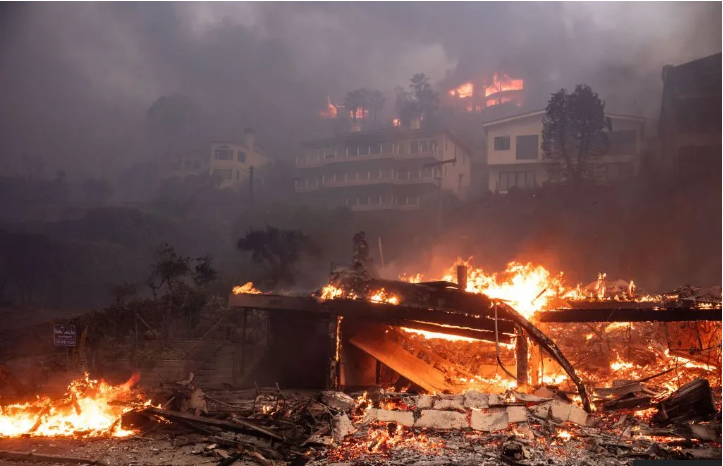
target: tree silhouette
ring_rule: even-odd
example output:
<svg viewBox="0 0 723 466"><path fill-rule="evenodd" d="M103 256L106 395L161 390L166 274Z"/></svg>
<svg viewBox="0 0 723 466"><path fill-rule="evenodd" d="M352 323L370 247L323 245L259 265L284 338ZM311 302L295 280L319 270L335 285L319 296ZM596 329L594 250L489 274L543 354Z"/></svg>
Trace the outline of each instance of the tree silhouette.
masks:
<svg viewBox="0 0 723 466"><path fill-rule="evenodd" d="M205 143L201 134L202 122L200 109L189 97L179 94L159 97L151 106L146 113L146 134L152 150L155 154L164 157L176 156L180 152L194 148L200 143Z"/></svg>
<svg viewBox="0 0 723 466"><path fill-rule="evenodd" d="M365 104L365 91L362 89L352 91L348 92L343 104L346 111L349 111L353 122L357 121L357 111L361 109L362 110L361 114L363 119L363 112Z"/></svg>
<svg viewBox="0 0 723 466"><path fill-rule="evenodd" d="M259 263L266 262L271 266L271 279L274 286L281 282L294 283L293 267L303 255L317 256L320 251L310 238L299 231L291 230L282 230L268 225L265 229L250 229L243 238L239 239L237 246L240 250L250 252L254 261Z"/></svg>
<svg viewBox="0 0 723 466"><path fill-rule="evenodd" d="M407 91L402 87L395 88L396 98L396 104L395 106L399 116L401 126L409 128L412 118L419 118L422 124L426 127L433 125L436 120L436 112L439 98L437 93L433 90L429 80L424 73L417 73L410 79L410 83Z"/></svg>
<svg viewBox="0 0 723 466"><path fill-rule="evenodd" d="M372 116L372 120L376 123L378 114L383 107L385 102L385 98L381 91L377 90L367 90L365 93L368 102L367 106Z"/></svg>
<svg viewBox="0 0 723 466"><path fill-rule="evenodd" d="M425 126L429 126L434 120L438 104L438 94L433 90L429 80L424 73L417 73L411 78L409 87L412 92L414 97L417 102L417 116L425 122Z"/></svg>
<svg viewBox="0 0 723 466"><path fill-rule="evenodd" d="M574 93L569 93L564 89L554 93L548 103L543 121L542 148L550 179L554 183L570 183L577 188L594 177L594 163L608 151L608 140L605 129L611 130L610 120L604 117L604 103L588 85L576 85Z"/></svg>

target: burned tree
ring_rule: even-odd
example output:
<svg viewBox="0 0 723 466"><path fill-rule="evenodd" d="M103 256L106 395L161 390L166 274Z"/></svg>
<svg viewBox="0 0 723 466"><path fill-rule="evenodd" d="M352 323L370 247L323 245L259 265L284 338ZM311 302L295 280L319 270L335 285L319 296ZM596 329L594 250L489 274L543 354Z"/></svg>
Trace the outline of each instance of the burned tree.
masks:
<svg viewBox="0 0 723 466"><path fill-rule="evenodd" d="M320 251L310 238L301 232L293 230L282 230L268 225L265 229L250 229L245 236L238 241L237 246L242 251L251 252L253 260L258 263L267 262L271 268L271 282L274 287L281 282L294 283L293 267L303 255L318 255Z"/></svg>
<svg viewBox="0 0 723 466"><path fill-rule="evenodd" d="M544 160L547 164L550 181L557 183L569 183L576 187L593 178L596 161L608 151L608 140L605 129L610 130L611 123L604 115L604 103L588 85L577 85L573 93L568 93L564 88L553 94L546 108L546 114L543 120L542 148Z"/></svg>

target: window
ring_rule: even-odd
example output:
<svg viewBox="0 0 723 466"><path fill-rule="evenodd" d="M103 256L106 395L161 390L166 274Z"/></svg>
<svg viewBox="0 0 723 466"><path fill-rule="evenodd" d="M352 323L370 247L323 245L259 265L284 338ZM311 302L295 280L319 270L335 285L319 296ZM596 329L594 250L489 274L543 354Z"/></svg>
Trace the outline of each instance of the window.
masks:
<svg viewBox="0 0 723 466"><path fill-rule="evenodd" d="M409 146L409 154L416 154L437 153L438 144L437 140L429 139L419 139L410 141Z"/></svg>
<svg viewBox="0 0 723 466"><path fill-rule="evenodd" d="M370 153L370 147L365 145L363 145L358 147L358 155L369 155Z"/></svg>
<svg viewBox="0 0 723 466"><path fill-rule="evenodd" d="M236 173L236 180L239 181L240 179L240 171L237 170Z"/></svg>
<svg viewBox="0 0 723 466"><path fill-rule="evenodd" d="M511 172L499 172L498 191L508 191L509 189L514 187L522 189L536 187L534 171L515 171Z"/></svg>
<svg viewBox="0 0 723 466"><path fill-rule="evenodd" d="M214 151L214 158L218 160L233 160L233 152L230 148L223 146L222 147L216 148Z"/></svg>
<svg viewBox="0 0 723 466"><path fill-rule="evenodd" d="M213 176L217 177L223 180L231 180L233 176L233 170L231 169L214 169L213 172Z"/></svg>
<svg viewBox="0 0 723 466"><path fill-rule="evenodd" d="M381 153L381 145L376 144L371 146L370 147L369 153L372 155L377 155Z"/></svg>
<svg viewBox="0 0 723 466"><path fill-rule="evenodd" d="M501 137L495 137L494 140L494 150L497 151L509 150L510 148L510 137L508 136L503 136Z"/></svg>
<svg viewBox="0 0 723 466"><path fill-rule="evenodd" d="M539 150L538 135L526 135L524 136L517 136L516 141L516 160L537 160L538 158Z"/></svg>
<svg viewBox="0 0 723 466"><path fill-rule="evenodd" d="M242 151L238 151L237 154L237 160L242 163L245 163L246 161L246 153Z"/></svg>
<svg viewBox="0 0 723 466"><path fill-rule="evenodd" d="M609 144L609 154L614 155L625 155L637 153L637 132L633 130L627 131L614 131L608 134Z"/></svg>

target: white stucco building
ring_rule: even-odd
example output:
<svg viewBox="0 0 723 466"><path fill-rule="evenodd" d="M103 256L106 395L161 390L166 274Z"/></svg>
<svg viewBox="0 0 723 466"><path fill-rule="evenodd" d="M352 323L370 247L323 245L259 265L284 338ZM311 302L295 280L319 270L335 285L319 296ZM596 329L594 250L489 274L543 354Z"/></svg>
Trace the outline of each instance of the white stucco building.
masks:
<svg viewBox="0 0 723 466"><path fill-rule="evenodd" d="M543 162L542 139L543 121L545 109L487 122L483 124L486 135L487 145L488 189L493 192L506 193L512 188L524 189L541 186L548 181L547 165ZM639 167L645 123L645 119L640 117L614 114L605 114L612 121L612 131L608 135L610 145L608 153L601 157L595 171L596 181L603 186L636 173Z"/></svg>

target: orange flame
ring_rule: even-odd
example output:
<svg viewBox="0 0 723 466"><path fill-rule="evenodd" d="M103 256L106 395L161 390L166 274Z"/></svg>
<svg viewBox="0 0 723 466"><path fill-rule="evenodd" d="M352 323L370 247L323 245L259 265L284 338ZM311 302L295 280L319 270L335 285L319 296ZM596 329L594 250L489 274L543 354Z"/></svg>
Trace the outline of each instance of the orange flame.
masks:
<svg viewBox="0 0 723 466"><path fill-rule="evenodd" d="M103 381L91 380L86 373L84 378L75 380L69 386L67 392L62 399L52 399L46 396L40 397L35 402L0 406L0 437L39 436L62 437L101 437L105 436L122 437L131 435L135 432L121 428L121 415L133 408L109 403L115 401L121 401L129 395L132 387L138 380L137 374L127 382L116 387ZM144 404L150 405L150 400Z"/></svg>
<svg viewBox="0 0 723 466"><path fill-rule="evenodd" d="M472 82L466 82L459 86L458 88L449 90L449 94L452 96L456 96L460 98L466 98L474 96L474 86Z"/></svg>
<svg viewBox="0 0 723 466"><path fill-rule="evenodd" d="M495 73L492 84L484 87L485 93L485 97L488 97L499 92L507 91L524 90L524 80L520 79L511 79L508 75Z"/></svg>
<svg viewBox="0 0 723 466"><path fill-rule="evenodd" d="M243 294L262 294L262 292L254 288L253 284L252 282L248 282L242 286L235 286L232 291L234 295Z"/></svg>
<svg viewBox="0 0 723 466"><path fill-rule="evenodd" d="M338 113L337 106L332 103L331 100L329 96L327 96L327 108L325 109L320 111L319 114L322 118L327 118L332 119L336 118Z"/></svg>

